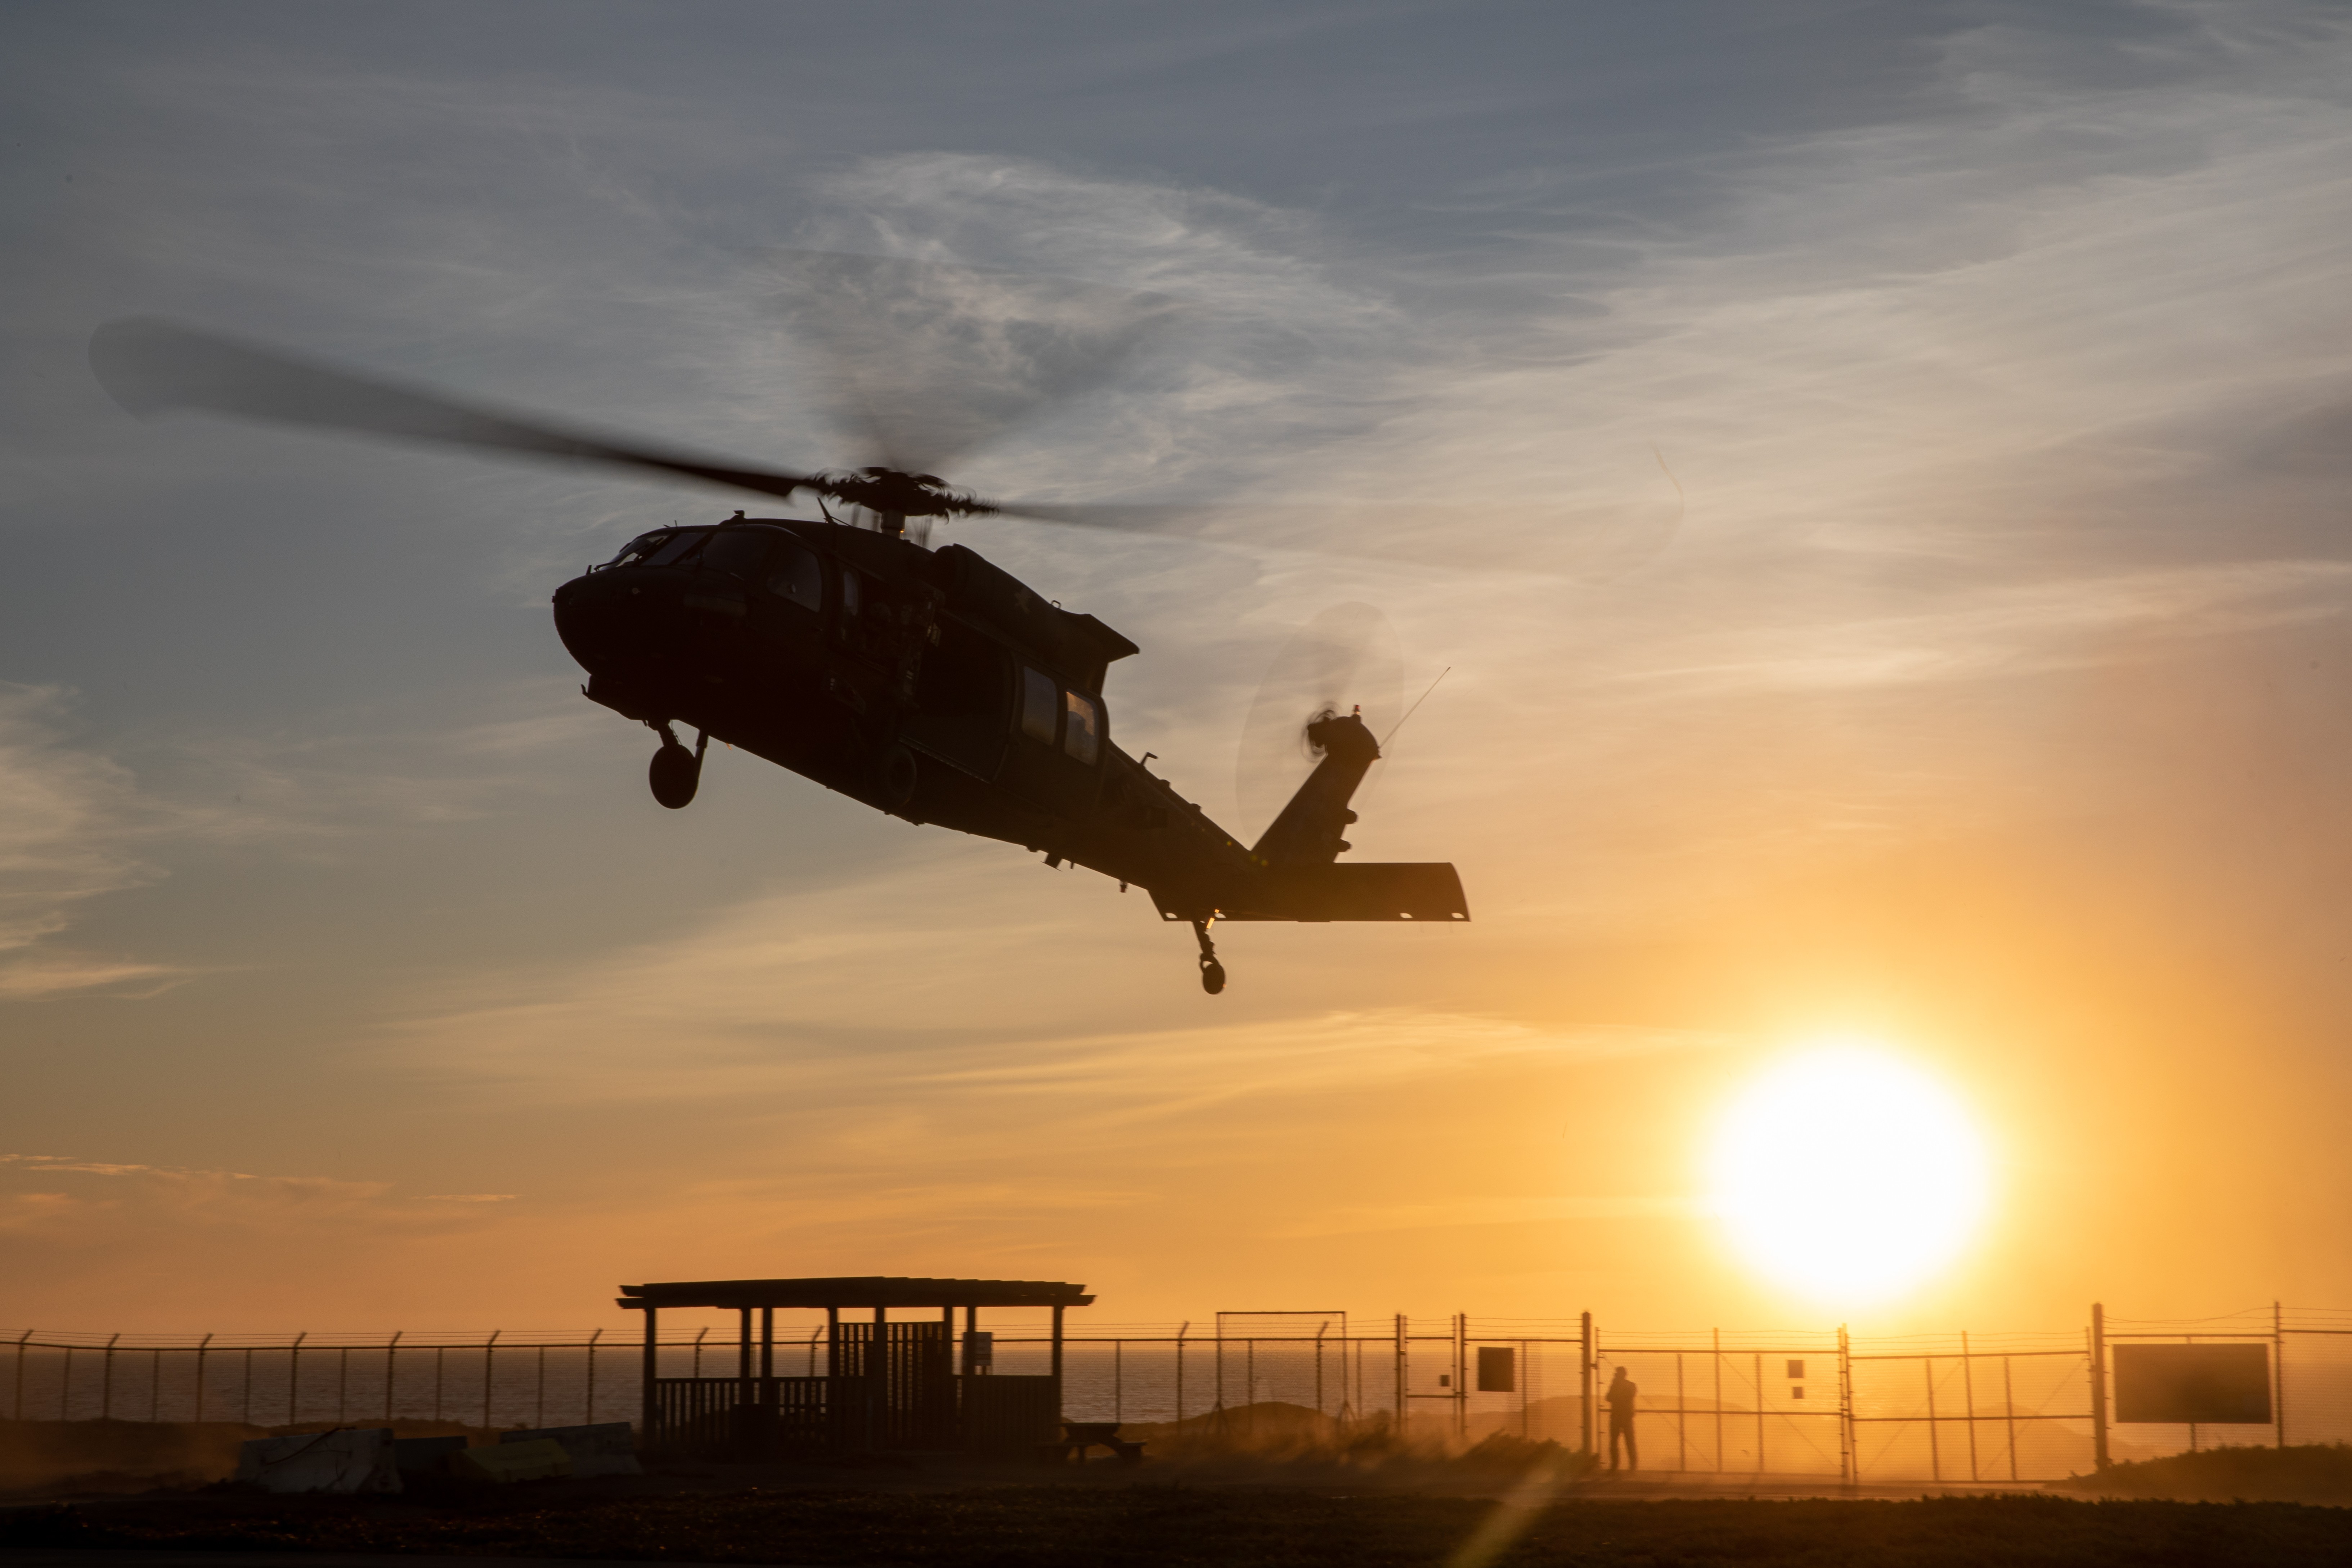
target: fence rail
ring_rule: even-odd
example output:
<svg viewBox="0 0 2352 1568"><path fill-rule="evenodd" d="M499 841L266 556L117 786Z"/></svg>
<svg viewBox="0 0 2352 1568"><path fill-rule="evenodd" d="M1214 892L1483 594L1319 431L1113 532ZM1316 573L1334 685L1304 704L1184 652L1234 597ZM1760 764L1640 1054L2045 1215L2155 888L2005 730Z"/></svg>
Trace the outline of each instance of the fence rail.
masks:
<svg viewBox="0 0 2352 1568"><path fill-rule="evenodd" d="M1645 1471L2021 1483L2215 1443L2352 1441L2352 1313L2273 1310L2189 1323L2101 1318L2081 1335L2013 1334L1861 1339L1832 1332L1616 1332L1580 1320L1347 1318L1340 1314L1227 1314L1224 1325L1112 1325L1064 1340L1061 1409L1073 1419L1162 1424L1296 1405L1339 1425L1374 1418L1471 1443L1501 1433L1607 1452L1606 1385L1621 1367L1638 1388L1632 1430ZM232 1422L264 1427L407 1422L497 1428L634 1418L643 1407L644 1344L605 1331L152 1336L26 1331L0 1338L0 1410L20 1421ZM2265 1342L2276 1390L2272 1425L2219 1429L2115 1425L2107 1391L2116 1342ZM662 1337L654 1365L660 1383L730 1380L744 1363L734 1335L707 1329ZM829 1377L822 1323L777 1337L770 1363L777 1379ZM996 1373L1035 1377L1051 1372L1048 1334L1000 1328L992 1339Z"/></svg>

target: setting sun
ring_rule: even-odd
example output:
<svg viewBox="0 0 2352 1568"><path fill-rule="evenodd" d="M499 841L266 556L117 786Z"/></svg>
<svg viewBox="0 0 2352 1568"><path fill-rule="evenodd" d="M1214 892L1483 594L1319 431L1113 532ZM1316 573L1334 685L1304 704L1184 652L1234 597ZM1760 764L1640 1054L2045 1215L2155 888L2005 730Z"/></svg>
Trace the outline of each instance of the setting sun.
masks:
<svg viewBox="0 0 2352 1568"><path fill-rule="evenodd" d="M1990 1176L1982 1141L1955 1096L1934 1079L1886 1054L1863 1046L1844 1045L1812 1051L1768 1069L1741 1092L1717 1126L1709 1157L1713 1205L1736 1248L1751 1266L1776 1282L1814 1299L1839 1304L1883 1300L1921 1281L1951 1261L1971 1235L1986 1205Z"/></svg>

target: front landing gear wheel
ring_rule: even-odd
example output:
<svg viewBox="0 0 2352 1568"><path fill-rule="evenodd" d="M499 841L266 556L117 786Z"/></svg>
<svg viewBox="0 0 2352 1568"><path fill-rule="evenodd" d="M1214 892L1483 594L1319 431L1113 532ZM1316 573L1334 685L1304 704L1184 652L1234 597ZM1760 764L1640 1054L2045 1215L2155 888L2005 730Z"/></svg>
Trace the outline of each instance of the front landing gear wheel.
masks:
<svg viewBox="0 0 2352 1568"><path fill-rule="evenodd" d="M660 727L664 741L648 765L648 781L655 798L663 807L680 810L692 802L698 793L699 773L708 740L708 731L701 733L696 748L690 752L681 744L666 723Z"/></svg>
<svg viewBox="0 0 2352 1568"><path fill-rule="evenodd" d="M1206 994L1214 995L1222 993L1226 982L1226 973L1217 958L1213 943L1208 934L1214 917L1197 919L1192 922L1200 948L1199 963L1202 984Z"/></svg>

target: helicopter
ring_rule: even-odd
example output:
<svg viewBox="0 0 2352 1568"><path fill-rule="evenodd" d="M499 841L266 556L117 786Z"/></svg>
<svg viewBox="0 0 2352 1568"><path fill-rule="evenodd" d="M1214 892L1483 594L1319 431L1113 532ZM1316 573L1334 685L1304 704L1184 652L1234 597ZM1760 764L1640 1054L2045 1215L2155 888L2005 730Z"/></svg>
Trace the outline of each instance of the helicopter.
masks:
<svg viewBox="0 0 2352 1568"><path fill-rule="evenodd" d="M693 802L710 741L718 739L895 817L1003 841L1145 890L1163 921L1191 925L1202 989L1220 994L1228 978L1211 933L1218 921L1465 921L1470 914L1451 863L1341 863L1353 795L1382 752L1360 713L1325 705L1302 726L1315 767L1256 840L1245 844L1113 740L1106 672L1139 647L1092 615L1066 610L960 542L929 548L932 522L999 514L1066 522L1117 521L1115 509L984 500L904 465L794 473L567 428L545 419L495 411L157 318L128 318L100 326L89 343L92 373L116 402L139 417L182 409L650 472L784 500L810 497L820 517L733 516L649 530L552 593L555 630L587 676L583 696L659 736L647 774L654 800L674 811Z"/></svg>

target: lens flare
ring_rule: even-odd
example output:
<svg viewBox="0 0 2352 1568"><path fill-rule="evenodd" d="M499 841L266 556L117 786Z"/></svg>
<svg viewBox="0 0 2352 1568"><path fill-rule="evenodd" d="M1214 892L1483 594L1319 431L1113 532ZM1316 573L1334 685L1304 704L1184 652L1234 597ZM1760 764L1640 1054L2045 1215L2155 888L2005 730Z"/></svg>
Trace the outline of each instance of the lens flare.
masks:
<svg viewBox="0 0 2352 1568"><path fill-rule="evenodd" d="M1817 1049L1775 1066L1748 1086L1724 1116L1716 1132L1709 1162L1713 1206L1737 1251L1758 1271L1786 1288L1827 1303L1883 1300L1923 1281L1950 1263L1970 1239L1987 1206L1990 1181L1985 1145L1958 1100L1942 1084L1882 1051L1843 1044Z"/></svg>

